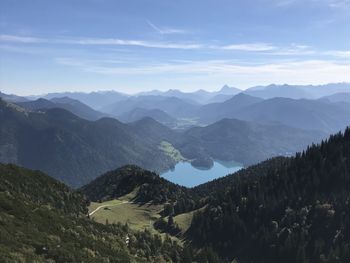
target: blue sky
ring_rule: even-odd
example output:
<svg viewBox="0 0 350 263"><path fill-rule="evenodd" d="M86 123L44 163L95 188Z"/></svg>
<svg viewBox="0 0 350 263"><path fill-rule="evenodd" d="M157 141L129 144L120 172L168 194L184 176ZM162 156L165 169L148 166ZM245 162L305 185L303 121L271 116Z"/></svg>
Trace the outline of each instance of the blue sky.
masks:
<svg viewBox="0 0 350 263"><path fill-rule="evenodd" d="M0 0L0 89L4 92L24 95L63 91L115 90L130 93L155 89L180 89L186 91L201 89L216 90L225 84L243 89L248 87L273 83L306 84L322 84L332 82L350 82L350 0L186 0L38 0Z"/></svg>

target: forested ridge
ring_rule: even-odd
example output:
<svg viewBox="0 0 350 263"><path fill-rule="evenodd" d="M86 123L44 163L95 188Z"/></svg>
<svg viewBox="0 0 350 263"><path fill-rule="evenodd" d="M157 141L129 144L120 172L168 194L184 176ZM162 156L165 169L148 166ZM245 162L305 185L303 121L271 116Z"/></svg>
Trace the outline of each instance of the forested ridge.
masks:
<svg viewBox="0 0 350 263"><path fill-rule="evenodd" d="M115 199L131 192L136 188L137 191L133 201L143 203L152 202L157 204L169 202L185 198L191 198L191 191L185 187L181 187L162 178L158 174L143 169L134 165L127 165L102 175L80 189L78 190L83 193L92 201L103 201Z"/></svg>
<svg viewBox="0 0 350 263"><path fill-rule="evenodd" d="M195 215L187 235L197 247L205 245L212 247L219 254L230 259L236 258L241 262L350 262L350 172L350 131L348 127L344 134L339 133L318 145L313 145L303 152L288 160L282 161L271 160L257 166L246 169L232 176L198 187L197 192L204 188L210 191L211 186L215 189L220 189L220 183L223 188L230 182L226 190L213 192L204 210Z"/></svg>
<svg viewBox="0 0 350 263"><path fill-rule="evenodd" d="M71 190L63 184L40 172L28 170L12 165L0 165L0 262L8 263L17 262L108 262L180 262L182 255L182 247L168 237L162 239L159 235L155 235L146 230L142 232L131 231L127 225L111 224L105 225L96 223L87 217L86 199L80 194Z"/></svg>

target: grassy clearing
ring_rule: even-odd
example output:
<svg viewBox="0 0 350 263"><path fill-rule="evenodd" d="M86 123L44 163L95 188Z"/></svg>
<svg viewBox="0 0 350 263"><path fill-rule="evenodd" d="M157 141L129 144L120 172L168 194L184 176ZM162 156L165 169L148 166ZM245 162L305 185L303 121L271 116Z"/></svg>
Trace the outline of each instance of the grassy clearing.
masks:
<svg viewBox="0 0 350 263"><path fill-rule="evenodd" d="M118 205L104 208L102 208L95 213L91 217L96 221L102 223L106 223L107 221L110 223L115 223L119 222L123 224L128 223L131 229L138 230L142 230L147 229L153 230L153 223L160 217L158 213L162 210L163 206L149 205L142 205L131 203L123 203L119 200L115 200L120 202ZM102 203L98 205L103 205L106 203Z"/></svg>
<svg viewBox="0 0 350 263"><path fill-rule="evenodd" d="M100 203L92 202L89 208L89 214L93 211L98 207L108 205L107 207L104 207L96 211L91 217L91 218L97 222L105 224L108 220L108 223L117 223L119 222L123 224L128 223L129 227L135 230L141 230L148 229L154 233L159 233L153 228L153 223L160 217L159 212L163 209L163 205L159 205L145 204L142 205L132 202L138 189L136 189L130 193L115 200L108 201Z"/></svg>
<svg viewBox="0 0 350 263"><path fill-rule="evenodd" d="M175 223L179 226L182 231L182 233L185 233L187 231L191 224L194 212L188 212L190 213L186 213L175 216L174 219Z"/></svg>
<svg viewBox="0 0 350 263"><path fill-rule="evenodd" d="M104 205L113 206L121 204L124 201L122 200L109 200L111 201L102 202L104 203L91 202L90 206L88 207L89 211L89 213L90 213L96 209L100 206Z"/></svg>
<svg viewBox="0 0 350 263"><path fill-rule="evenodd" d="M174 160L178 162L183 161L187 160L181 155L180 151L173 147L174 146L170 143L165 141L162 141L159 147L165 154L169 156Z"/></svg>
<svg viewBox="0 0 350 263"><path fill-rule="evenodd" d="M103 206L90 216L94 221L104 224L107 222L110 223L120 223L124 224L127 223L131 229L138 231L147 229L155 234L160 234L163 238L166 234L158 232L153 226L155 221L160 218L160 213L163 209L164 205L143 204L133 203L132 200L134 199L137 188L134 191L117 199L99 203L95 202L92 202L89 207L89 213L97 209L98 207ZM175 222L177 223L184 234L190 226L194 211L187 213L181 214L174 217ZM176 237L171 238L182 244L182 240Z"/></svg>
<svg viewBox="0 0 350 263"><path fill-rule="evenodd" d="M174 217L174 222L179 226L182 231L182 235L183 234L187 231L191 224L193 217L196 212L201 210L205 208L205 206L203 207L198 209L187 213L180 214Z"/></svg>

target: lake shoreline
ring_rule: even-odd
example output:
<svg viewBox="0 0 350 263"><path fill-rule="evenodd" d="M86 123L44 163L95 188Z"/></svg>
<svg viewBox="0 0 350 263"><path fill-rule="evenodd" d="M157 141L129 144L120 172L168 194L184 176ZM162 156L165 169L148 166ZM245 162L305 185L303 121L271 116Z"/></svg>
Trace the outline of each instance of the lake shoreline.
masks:
<svg viewBox="0 0 350 263"><path fill-rule="evenodd" d="M179 162L171 169L167 171L160 174L160 176L174 183L187 187L194 187L199 185L227 175L238 171L243 168L243 165L237 162L233 161L229 161L213 160L213 166L210 168L203 168L192 166L191 162L183 161Z"/></svg>

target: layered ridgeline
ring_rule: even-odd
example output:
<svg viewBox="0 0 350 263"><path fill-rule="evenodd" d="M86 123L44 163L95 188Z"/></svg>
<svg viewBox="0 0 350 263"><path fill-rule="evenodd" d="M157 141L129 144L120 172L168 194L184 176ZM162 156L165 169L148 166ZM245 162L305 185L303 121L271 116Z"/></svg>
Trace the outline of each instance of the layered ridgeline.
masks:
<svg viewBox="0 0 350 263"><path fill-rule="evenodd" d="M81 194L74 192L63 184L42 173L25 169L12 165L0 165L0 262L12 262L118 262L122 263L133 262L180 262L182 257L182 248L168 237L162 238L158 235L153 235L149 231L137 232L131 231L128 227L117 224L107 225L96 223L87 217L87 203Z"/></svg>
<svg viewBox="0 0 350 263"><path fill-rule="evenodd" d="M79 186L90 181L102 173L126 164L135 164L149 169L159 171L169 168L177 162L159 147L161 141L166 139L156 133L151 137L135 131L132 127L110 118L104 118L94 122L88 121L80 118L65 110L56 108L38 112L28 111L16 105L2 101L0 101L0 163L14 163L28 168L39 169L72 186ZM173 133L169 129L168 137Z"/></svg>
<svg viewBox="0 0 350 263"><path fill-rule="evenodd" d="M303 149L309 144L321 141L325 136L322 132L302 130L279 124L262 124L232 119L223 119L215 123L204 127L194 127L184 132L184 136L180 143L176 144L184 155L194 158L198 155L219 160L231 161L233 160L246 166L254 164L275 156L290 156ZM197 144L201 147L194 148Z"/></svg>
<svg viewBox="0 0 350 263"><path fill-rule="evenodd" d="M344 102L341 103L326 99L315 100L307 99L296 99L277 97L266 99L265 100L249 95L241 93L224 102L208 104L199 108L195 114L202 123L208 124L216 122L224 118L233 118L246 121L268 124L277 123L300 129L312 130L316 130L331 134L341 129L350 123L350 103Z"/></svg>
<svg viewBox="0 0 350 263"><path fill-rule="evenodd" d="M81 189L92 201L104 201L117 198L131 192L135 193L135 200L164 204L164 210L160 212L161 217L154 224L156 228L185 239L186 243L185 253L189 263L197 257L200 250L210 251L214 259L208 262L222 262L226 260L240 262L350 262L350 214L349 203L350 195L348 190L350 186L350 128L343 134L336 134L317 146L313 146L291 158L275 158L253 166L228 176L191 189L176 186L158 177L153 173L131 166L125 167L106 174ZM176 224L183 224L184 219L190 223L185 229ZM220 259L215 258L216 253Z"/></svg>
<svg viewBox="0 0 350 263"><path fill-rule="evenodd" d="M54 98L50 100L45 100L47 99L40 98L34 101L17 102L18 105L26 109L31 110L37 110L57 108L61 108L69 111L83 119L92 120L97 120L103 117L105 117L108 115L97 111L93 109L81 102L77 100L72 99L68 97L63 97L61 98Z"/></svg>
<svg viewBox="0 0 350 263"><path fill-rule="evenodd" d="M0 100L0 163L14 163L28 168L39 169L74 187L83 185L105 172L127 164L135 164L144 168L159 172L164 171L174 166L178 161L185 160L202 165L204 159L210 165L211 158L229 161L234 160L246 165L255 163L277 155L289 155L304 148L310 143L319 141L324 135L318 132L306 131L277 124L257 124L235 120L223 120L209 126L195 128L182 132L177 132L165 126L150 118L145 118L130 124L125 124L111 118L103 118L96 121L90 121L80 118L66 110L57 108L43 109L38 111L25 109L16 105Z"/></svg>
<svg viewBox="0 0 350 263"><path fill-rule="evenodd" d="M178 121L178 120L161 110L157 109L150 109L136 108L132 110L119 116L118 117L119 120L123 122L135 122L143 119L149 117L155 120L160 123L172 128L173 127L177 127Z"/></svg>

